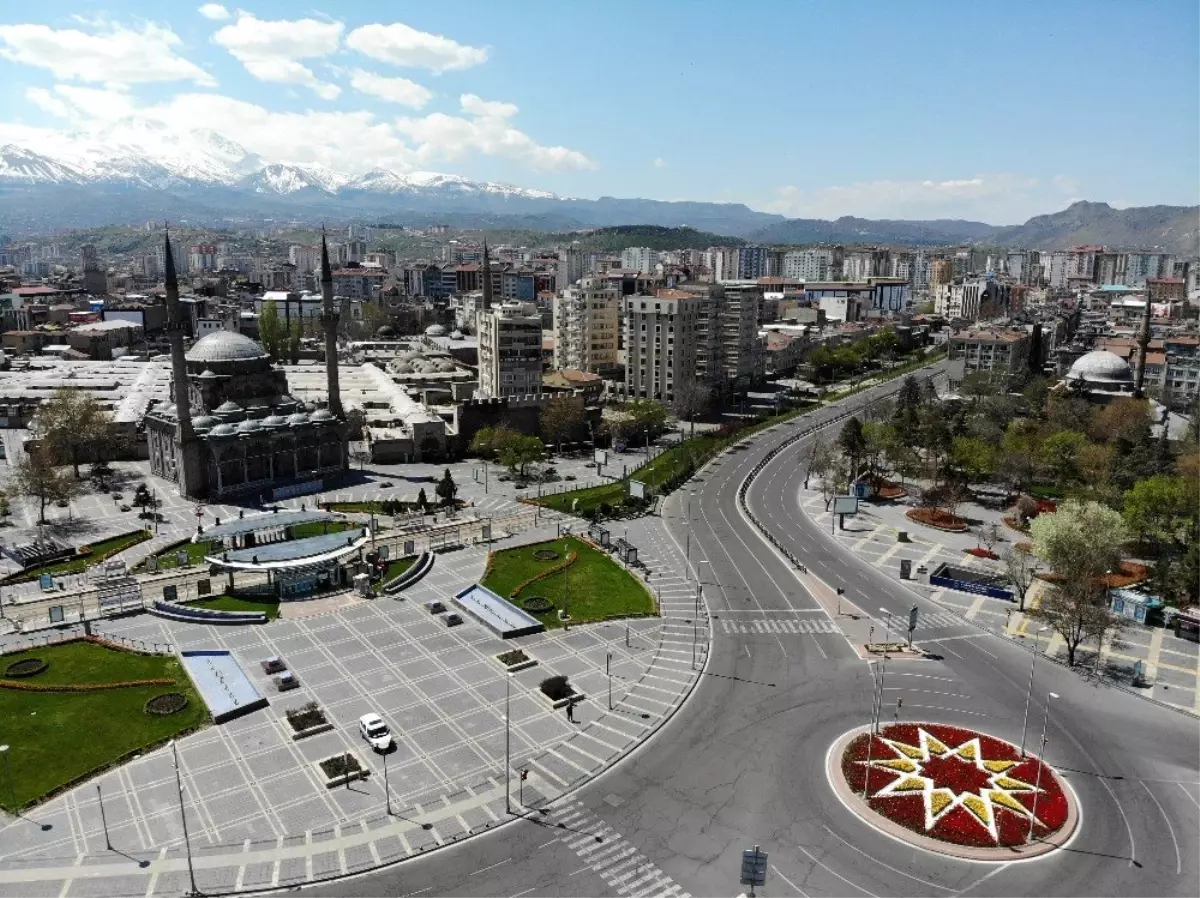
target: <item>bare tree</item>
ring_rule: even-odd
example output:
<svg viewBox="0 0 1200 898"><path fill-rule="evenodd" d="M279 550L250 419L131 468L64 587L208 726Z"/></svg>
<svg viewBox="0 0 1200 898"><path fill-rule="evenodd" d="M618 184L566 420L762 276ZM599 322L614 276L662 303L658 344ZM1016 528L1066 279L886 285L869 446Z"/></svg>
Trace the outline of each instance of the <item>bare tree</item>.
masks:
<svg viewBox="0 0 1200 898"><path fill-rule="evenodd" d="M707 385L696 379L684 379L675 386L671 406L672 412L681 420L690 420L690 436L695 436L695 417L705 415L711 407L712 399L712 391Z"/></svg>
<svg viewBox="0 0 1200 898"><path fill-rule="evenodd" d="M544 405L540 414L540 423L543 435L549 442L555 445L557 454L561 454L561 444L565 441L573 439L581 429L585 418L584 406L581 399L571 396L565 396L553 400Z"/></svg>
<svg viewBox="0 0 1200 898"><path fill-rule="evenodd" d="M1106 637L1119 634L1127 623L1124 617L1112 613L1104 602L1104 586L1093 580L1065 580L1051 588L1037 607L1028 612L1030 617L1049 626L1063 639L1066 646L1068 665L1074 667L1078 648L1083 642L1094 639L1101 645Z"/></svg>
<svg viewBox="0 0 1200 898"><path fill-rule="evenodd" d="M12 470L11 475L13 488L18 494L39 500L39 524L45 524L45 510L49 502L67 501L77 492L78 486L70 471L61 470L54 465L50 452L45 447L39 447L27 453Z"/></svg>
<svg viewBox="0 0 1200 898"><path fill-rule="evenodd" d="M1018 545L1007 549L1002 556L1008 578L1012 584L1017 595L1020 611L1025 612L1026 596L1039 569L1038 559L1030 552Z"/></svg>

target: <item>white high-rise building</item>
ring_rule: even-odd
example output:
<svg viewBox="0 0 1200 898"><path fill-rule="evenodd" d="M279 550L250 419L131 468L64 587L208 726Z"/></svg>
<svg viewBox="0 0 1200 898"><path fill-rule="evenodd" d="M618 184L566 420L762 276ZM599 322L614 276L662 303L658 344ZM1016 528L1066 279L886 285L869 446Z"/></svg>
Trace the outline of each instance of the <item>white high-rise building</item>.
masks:
<svg viewBox="0 0 1200 898"><path fill-rule="evenodd" d="M583 253L576 249L568 248L559 250L555 281L556 290L560 292L579 281L585 275L585 262Z"/></svg>
<svg viewBox="0 0 1200 898"><path fill-rule="evenodd" d="M807 281L823 282L830 280L834 257L833 249L818 249L791 250L783 256L783 277Z"/></svg>
<svg viewBox="0 0 1200 898"><path fill-rule="evenodd" d="M658 252L648 247L628 247L621 253L621 267L625 269L648 273L653 272L658 261Z"/></svg>
<svg viewBox="0 0 1200 898"><path fill-rule="evenodd" d="M532 395L540 394L542 386L542 340L541 317L534 303L520 302L506 302L478 312L477 319L479 374L478 394L484 398Z"/></svg>
<svg viewBox="0 0 1200 898"><path fill-rule="evenodd" d="M569 287L553 300L553 325L555 337L554 366L558 369L574 369L593 373L612 368L618 364L619 313L620 291L599 279L582 279L577 286Z"/></svg>

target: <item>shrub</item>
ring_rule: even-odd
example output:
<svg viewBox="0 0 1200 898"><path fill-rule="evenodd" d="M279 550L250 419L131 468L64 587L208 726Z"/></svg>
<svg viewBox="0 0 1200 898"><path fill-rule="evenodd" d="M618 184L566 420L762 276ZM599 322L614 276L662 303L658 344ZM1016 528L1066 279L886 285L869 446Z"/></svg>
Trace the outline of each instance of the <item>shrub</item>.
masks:
<svg viewBox="0 0 1200 898"><path fill-rule="evenodd" d="M521 604L524 609L532 613L544 613L554 609L554 604L550 599L544 596L531 596L522 600Z"/></svg>
<svg viewBox="0 0 1200 898"><path fill-rule="evenodd" d="M521 649L514 649L497 656L500 663L506 666L510 666L522 663L530 659Z"/></svg>
<svg viewBox="0 0 1200 898"><path fill-rule="evenodd" d="M299 731L323 724L327 722L326 718L316 701L311 701L299 707L286 710L286 718L294 730Z"/></svg>
<svg viewBox="0 0 1200 898"><path fill-rule="evenodd" d="M165 716L176 713L184 709L188 704L188 698L181 693L173 692L154 696L146 702L144 709L146 713L159 716Z"/></svg>
<svg viewBox="0 0 1200 898"><path fill-rule="evenodd" d="M339 754L320 761L320 766L327 777L332 778L343 776L359 772L362 768L354 756L347 754Z"/></svg>
<svg viewBox="0 0 1200 898"><path fill-rule="evenodd" d="M533 553L533 557L537 560L544 561L551 561L559 558L559 553L553 550L547 549L539 549Z"/></svg>
<svg viewBox="0 0 1200 898"><path fill-rule="evenodd" d="M540 690L549 698L553 701L557 701L568 698L574 694L575 690L569 685L567 676L563 675L556 675L547 678L542 681L540 685Z"/></svg>
<svg viewBox="0 0 1200 898"><path fill-rule="evenodd" d="M39 658L31 657L18 660L8 665L5 672L5 676L15 678L22 678L35 676L48 669L49 663Z"/></svg>

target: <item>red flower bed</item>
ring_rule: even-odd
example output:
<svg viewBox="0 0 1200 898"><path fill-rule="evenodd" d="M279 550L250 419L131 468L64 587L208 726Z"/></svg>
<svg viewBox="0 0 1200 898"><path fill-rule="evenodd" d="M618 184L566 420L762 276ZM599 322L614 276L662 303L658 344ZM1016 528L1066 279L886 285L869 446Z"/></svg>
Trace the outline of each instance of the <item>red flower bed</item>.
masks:
<svg viewBox="0 0 1200 898"><path fill-rule="evenodd" d="M937 529L954 532L965 532L968 528L967 522L963 519L936 508L915 508L906 512L906 517L918 523Z"/></svg>
<svg viewBox="0 0 1200 898"><path fill-rule="evenodd" d="M1035 837L1043 837L1060 829L1067 819L1068 803L1060 781L1050 768L1034 758L1021 759L1017 747L973 730L938 724L902 724L883 727L877 736L861 735L852 740L842 755L841 768L849 788L861 796L866 786L869 807L886 818L917 833L955 844L980 847L1023 845L1029 834L1029 815L990 798L1000 792L1030 812L1035 806L1035 784L1041 767L1041 791L1036 793ZM876 766L879 762L910 761L911 771ZM987 769L988 762L1017 762L1005 770ZM923 744L922 732L940 743ZM888 741L911 747L909 752L891 746ZM933 797L926 798L925 780L930 783ZM897 789L905 780L911 781L907 790ZM977 758L972 742L978 740ZM970 805L982 811L982 818ZM871 768L866 764L870 752Z"/></svg>
<svg viewBox="0 0 1200 898"><path fill-rule="evenodd" d="M1036 514L1039 515L1043 514L1056 513L1057 509L1057 502L1051 500L1037 499L1036 502Z"/></svg>
<svg viewBox="0 0 1200 898"><path fill-rule="evenodd" d="M981 547L977 547L967 550L967 554L983 559L998 560L999 556L995 553Z"/></svg>

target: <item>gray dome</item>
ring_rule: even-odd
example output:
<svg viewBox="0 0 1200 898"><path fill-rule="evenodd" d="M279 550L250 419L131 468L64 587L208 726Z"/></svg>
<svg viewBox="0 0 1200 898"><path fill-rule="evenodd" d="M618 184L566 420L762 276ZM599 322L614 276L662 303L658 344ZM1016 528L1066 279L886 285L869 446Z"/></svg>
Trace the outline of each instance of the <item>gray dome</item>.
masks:
<svg viewBox="0 0 1200 898"><path fill-rule="evenodd" d="M214 363L258 360L268 358L267 354L260 344L239 333L221 330L207 335L194 344L185 357L189 362Z"/></svg>
<svg viewBox="0 0 1200 898"><path fill-rule="evenodd" d="M242 408L229 399L214 410L215 414L224 416L231 415L236 415L242 413Z"/></svg>
<svg viewBox="0 0 1200 898"><path fill-rule="evenodd" d="M232 424L222 423L212 428L209 432L209 437L235 437L237 432Z"/></svg>
<svg viewBox="0 0 1200 898"><path fill-rule="evenodd" d="M281 416L272 414L261 421L262 427L277 427L286 426L287 420Z"/></svg>
<svg viewBox="0 0 1200 898"><path fill-rule="evenodd" d="M312 413L309 419L314 422L325 422L334 420L334 416L326 409L319 409Z"/></svg>
<svg viewBox="0 0 1200 898"><path fill-rule="evenodd" d="M260 425L258 421L253 419L249 419L242 422L238 425L237 430L240 433L252 433L260 430Z"/></svg>
<svg viewBox="0 0 1200 898"><path fill-rule="evenodd" d="M1128 362L1112 352L1105 350L1095 350L1084 355L1073 363L1067 375L1067 380L1081 380L1087 383L1112 384L1133 384L1133 371Z"/></svg>
<svg viewBox="0 0 1200 898"><path fill-rule="evenodd" d="M209 430L218 424L216 419L210 416L203 415L201 416L193 417L191 422L194 430L199 431Z"/></svg>
<svg viewBox="0 0 1200 898"><path fill-rule="evenodd" d="M309 419L308 415L302 412L298 412L288 417L288 424L293 425L291 426L305 425L309 423Z"/></svg>
<svg viewBox="0 0 1200 898"><path fill-rule="evenodd" d="M446 328L439 324L435 324L428 326L425 330L425 334L428 336L444 336L446 333Z"/></svg>
<svg viewBox="0 0 1200 898"><path fill-rule="evenodd" d="M177 410L175 404L166 404L155 409L157 414L164 417L177 417Z"/></svg>

